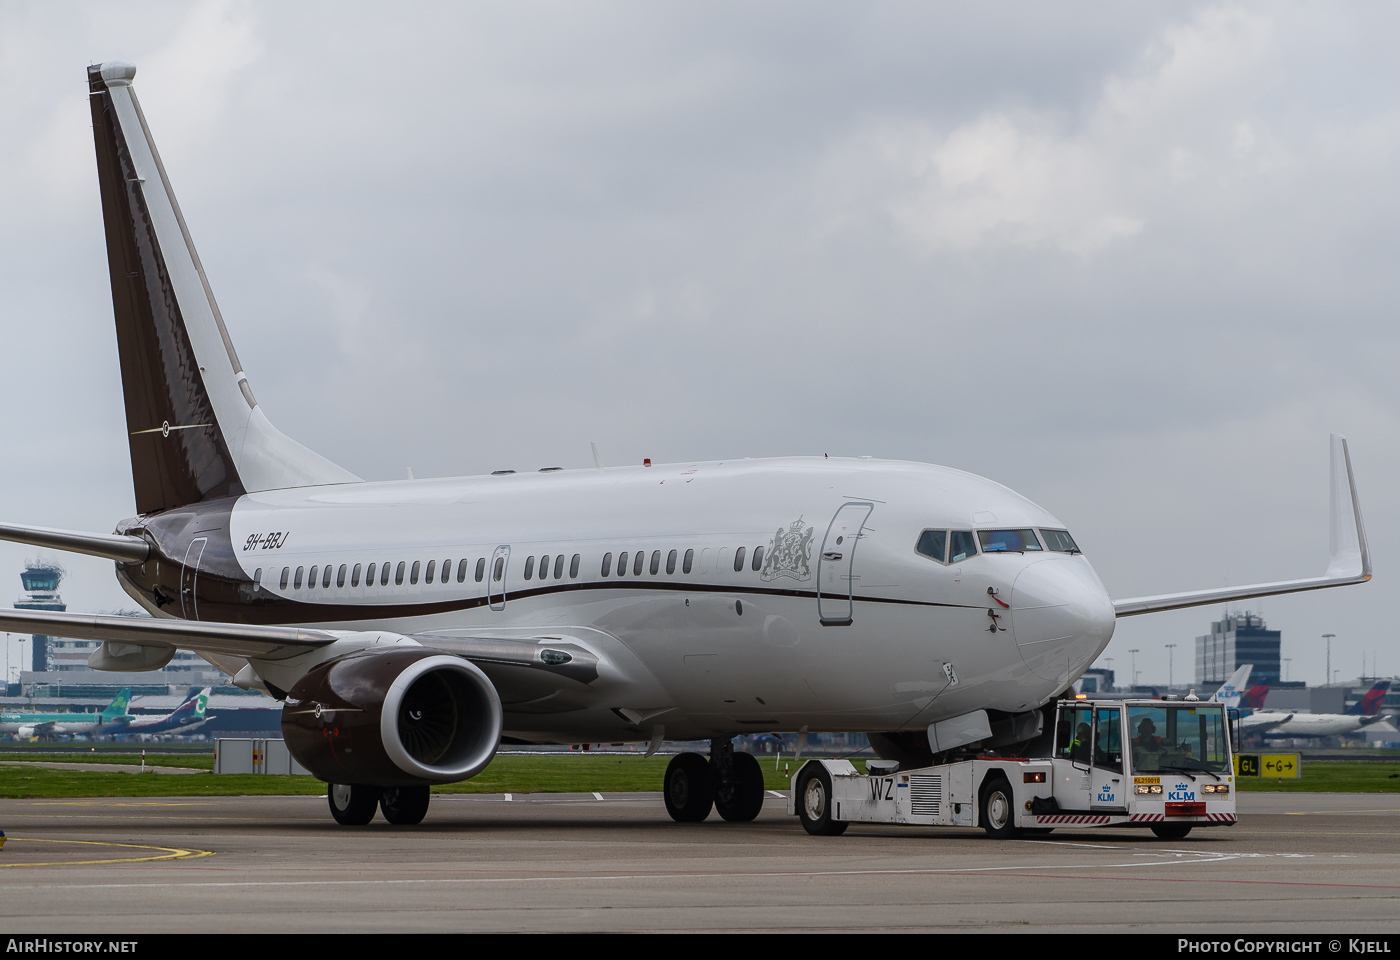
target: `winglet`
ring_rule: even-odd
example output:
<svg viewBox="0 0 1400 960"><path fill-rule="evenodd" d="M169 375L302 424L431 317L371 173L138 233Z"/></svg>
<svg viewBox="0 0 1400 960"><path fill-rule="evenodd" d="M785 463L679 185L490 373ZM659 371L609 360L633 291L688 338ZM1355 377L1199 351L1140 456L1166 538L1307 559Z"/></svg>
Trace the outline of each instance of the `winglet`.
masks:
<svg viewBox="0 0 1400 960"><path fill-rule="evenodd" d="M1327 578L1370 580L1372 571L1369 550L1346 438L1338 434L1331 434L1330 518L1330 559L1326 574Z"/></svg>
<svg viewBox="0 0 1400 960"><path fill-rule="evenodd" d="M1372 575L1371 562L1360 505L1346 439L1334 433L1331 438L1330 528L1331 532L1330 555L1326 573L1320 577L1134 598L1114 601L1115 614L1119 617L1267 596L1321 589L1368 582Z"/></svg>

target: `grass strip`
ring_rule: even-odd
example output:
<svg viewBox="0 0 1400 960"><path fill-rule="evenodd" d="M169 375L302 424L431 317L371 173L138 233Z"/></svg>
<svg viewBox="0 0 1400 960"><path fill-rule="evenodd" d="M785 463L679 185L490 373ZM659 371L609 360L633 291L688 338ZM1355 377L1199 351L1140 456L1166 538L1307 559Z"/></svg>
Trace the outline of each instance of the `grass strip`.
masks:
<svg viewBox="0 0 1400 960"><path fill-rule="evenodd" d="M92 772L55 770L36 767L0 766L0 798L73 798L271 795L306 795L323 793L326 785L310 777L247 775L213 775L161 776L102 771L96 762ZM498 757L473 780L433 787L435 793L604 793L661 791L669 756L651 757L574 754L564 755ZM761 764L767 789L784 790L789 784L782 771L770 760ZM780 763L794 771L799 764L786 759ZM54 759L70 762L67 756Z"/></svg>
<svg viewBox="0 0 1400 960"><path fill-rule="evenodd" d="M1235 778L1236 789L1242 792L1328 792L1351 793L1400 793L1400 762L1330 761L1309 761L1304 757L1301 767L1302 776L1295 780L1245 777Z"/></svg>
<svg viewBox="0 0 1400 960"><path fill-rule="evenodd" d="M243 775L208 775L169 776L132 774L100 770L102 763L94 762L92 772L55 770L35 767L0 766L0 798L67 798L280 795L311 795L324 793L325 785L310 777ZM595 754L500 756L473 780L433 787L434 792L464 794L533 793L660 792L669 757L614 756ZM1239 792L1305 792L1400 793L1400 762L1304 761L1302 779L1278 781L1270 779L1236 778ZM790 785L783 768L793 773L800 764L783 759L776 770L771 758L759 761L767 789L786 790ZM180 758L190 767L201 761L208 770L211 757ZM132 762L131 757L108 757L108 762ZM72 755L57 755L51 759L73 763ZM50 759L32 756L25 759Z"/></svg>

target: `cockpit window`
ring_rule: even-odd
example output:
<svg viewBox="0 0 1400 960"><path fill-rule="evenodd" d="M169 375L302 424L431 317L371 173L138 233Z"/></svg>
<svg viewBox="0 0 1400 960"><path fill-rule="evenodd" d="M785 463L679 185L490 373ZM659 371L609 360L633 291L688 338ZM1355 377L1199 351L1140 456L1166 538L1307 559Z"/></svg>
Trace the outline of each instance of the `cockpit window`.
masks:
<svg viewBox="0 0 1400 960"><path fill-rule="evenodd" d="M969 531L951 531L950 536L950 550L949 563L956 563L976 554L977 550L976 543L973 533Z"/></svg>
<svg viewBox="0 0 1400 960"><path fill-rule="evenodd" d="M1003 552L1020 552L1041 551L1042 548L1032 529L1021 529L1017 530L997 530L979 531L978 534L984 553Z"/></svg>
<svg viewBox="0 0 1400 960"><path fill-rule="evenodd" d="M917 552L940 562L944 562L946 556L947 536L947 531L925 530L921 535L916 547Z"/></svg>
<svg viewBox="0 0 1400 960"><path fill-rule="evenodd" d="M1082 552L1077 546L1067 531L1042 529L1040 533L1044 539L1047 549L1054 552L1062 552L1074 554L1078 554Z"/></svg>

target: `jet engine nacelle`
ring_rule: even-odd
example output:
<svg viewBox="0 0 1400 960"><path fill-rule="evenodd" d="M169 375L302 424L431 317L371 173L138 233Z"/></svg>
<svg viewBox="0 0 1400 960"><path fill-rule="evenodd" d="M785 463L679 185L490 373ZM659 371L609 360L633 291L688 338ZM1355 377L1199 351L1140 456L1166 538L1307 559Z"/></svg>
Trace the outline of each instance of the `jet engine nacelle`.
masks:
<svg viewBox="0 0 1400 960"><path fill-rule="evenodd" d="M415 646L355 653L319 664L293 686L284 705L281 724L288 751L313 775L330 783L405 786L461 781L481 771L494 756L502 730L502 711L496 690L481 669L466 660L430 649Z"/></svg>

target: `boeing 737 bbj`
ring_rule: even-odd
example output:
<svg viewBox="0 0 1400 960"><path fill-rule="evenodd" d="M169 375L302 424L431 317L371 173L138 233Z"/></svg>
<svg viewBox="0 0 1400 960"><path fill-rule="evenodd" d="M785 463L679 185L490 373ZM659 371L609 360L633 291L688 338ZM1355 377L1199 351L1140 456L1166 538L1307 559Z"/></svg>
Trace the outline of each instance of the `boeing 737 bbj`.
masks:
<svg viewBox="0 0 1400 960"><path fill-rule="evenodd" d="M428 785L471 778L491 761L499 743L710 741L710 756L681 753L667 767L664 796L676 820L754 819L764 800L758 761L731 748L733 736L755 732L864 731L885 758L919 764L966 749L1011 748L1040 734L1049 705L1110 642L1116 617L1368 581L1370 562L1345 440L1333 438L1332 563L1321 578L1112 601L1065 526L1050 513L997 483L948 467L867 459L792 458L517 473L455 479L366 482L278 432L259 406L229 336L134 91L132 64L112 61L87 69L137 512L108 536L5 525L0 538L111 558L120 584L156 620L18 611L0 613L3 629L105 641L89 660L99 670L161 668L177 648L195 650L246 686L284 700L282 724L289 751L328 786L331 813L342 823L367 823L379 808L391 823L417 823L428 807Z"/></svg>

